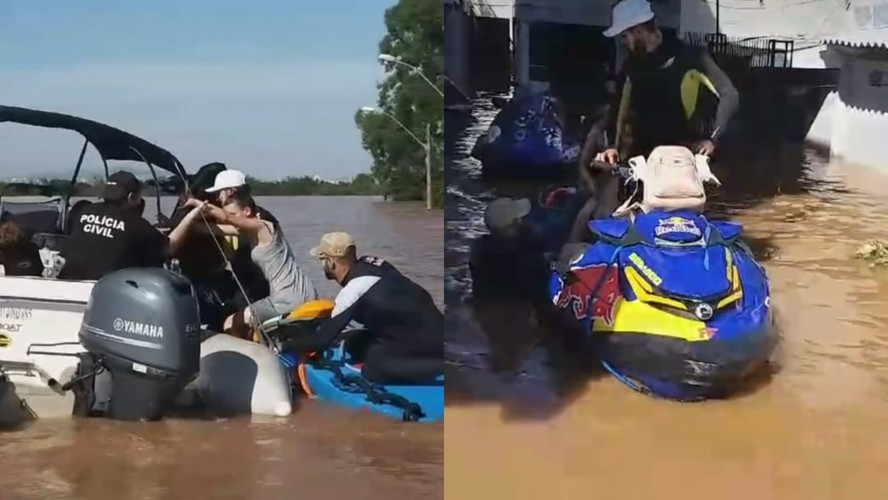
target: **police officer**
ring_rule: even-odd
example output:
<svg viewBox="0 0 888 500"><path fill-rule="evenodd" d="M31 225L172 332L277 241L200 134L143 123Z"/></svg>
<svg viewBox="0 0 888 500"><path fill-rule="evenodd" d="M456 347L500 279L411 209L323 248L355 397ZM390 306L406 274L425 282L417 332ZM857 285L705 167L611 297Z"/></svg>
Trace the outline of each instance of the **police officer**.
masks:
<svg viewBox="0 0 888 500"><path fill-rule="evenodd" d="M85 206L72 221L70 236L61 253L66 262L58 277L62 279L85 280L97 280L110 272L129 267L161 267L170 255L179 248L192 221L199 213L200 208L194 208L168 237L152 226L141 214L144 203L141 193L142 184L131 172L119 171L108 177L101 196L102 202Z"/></svg>

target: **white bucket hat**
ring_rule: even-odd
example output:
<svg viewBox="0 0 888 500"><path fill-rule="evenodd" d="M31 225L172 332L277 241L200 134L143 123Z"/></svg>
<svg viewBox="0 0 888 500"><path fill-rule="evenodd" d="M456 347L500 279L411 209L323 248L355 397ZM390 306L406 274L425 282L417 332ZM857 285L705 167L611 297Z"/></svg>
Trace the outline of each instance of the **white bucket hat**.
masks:
<svg viewBox="0 0 888 500"><path fill-rule="evenodd" d="M651 20L655 17L650 4L647 0L622 0L613 7L612 16L611 27L603 32L605 37L614 37L635 26L642 24Z"/></svg>
<svg viewBox="0 0 888 500"><path fill-rule="evenodd" d="M213 186L205 190L208 193L213 193L221 191L225 189L239 188L244 186L248 183L245 174L237 170L232 170L228 169L218 173L215 179Z"/></svg>

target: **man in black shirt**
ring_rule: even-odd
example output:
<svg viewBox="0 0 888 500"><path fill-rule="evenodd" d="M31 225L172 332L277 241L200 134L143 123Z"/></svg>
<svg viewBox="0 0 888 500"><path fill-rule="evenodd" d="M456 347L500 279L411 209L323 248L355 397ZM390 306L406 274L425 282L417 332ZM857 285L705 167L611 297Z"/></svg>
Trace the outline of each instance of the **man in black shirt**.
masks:
<svg viewBox="0 0 888 500"><path fill-rule="evenodd" d="M114 271L129 267L162 267L172 252L178 249L191 220L200 210L194 208L186 221L170 233L169 238L161 233L142 217L140 212L144 205L141 193L142 184L131 172L119 171L109 176L102 194L102 202L84 206L72 222L70 236L60 254L66 262L59 275L60 279L85 280L96 280Z"/></svg>
<svg viewBox="0 0 888 500"><path fill-rule="evenodd" d="M427 291L403 275L393 266L381 258L366 256L357 258L355 241L345 232L326 233L311 251L311 255L321 259L326 277L339 283L343 288L336 297L332 317L314 333L302 335L286 342L283 347L286 352L303 353L321 351L343 338L343 332L352 321L359 323L365 329L360 337L364 377L370 381L385 384L426 384L443 374L444 359L443 316Z"/></svg>

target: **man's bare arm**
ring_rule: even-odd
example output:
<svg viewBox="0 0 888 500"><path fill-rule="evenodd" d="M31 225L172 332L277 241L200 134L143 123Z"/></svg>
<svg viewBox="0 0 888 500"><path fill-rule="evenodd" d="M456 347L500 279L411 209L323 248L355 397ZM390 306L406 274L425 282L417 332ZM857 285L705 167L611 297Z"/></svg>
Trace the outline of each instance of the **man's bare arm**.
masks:
<svg viewBox="0 0 888 500"><path fill-rule="evenodd" d="M729 121L737 111L739 106L739 95L737 90L728 77L712 58L708 53L704 53L702 61L703 68L705 73L712 83L718 93L718 104L712 136L709 138L713 143L717 143L719 135L723 132Z"/></svg>

